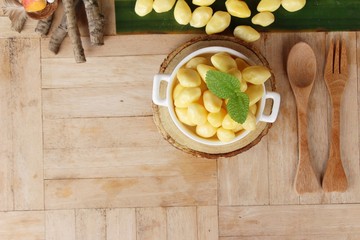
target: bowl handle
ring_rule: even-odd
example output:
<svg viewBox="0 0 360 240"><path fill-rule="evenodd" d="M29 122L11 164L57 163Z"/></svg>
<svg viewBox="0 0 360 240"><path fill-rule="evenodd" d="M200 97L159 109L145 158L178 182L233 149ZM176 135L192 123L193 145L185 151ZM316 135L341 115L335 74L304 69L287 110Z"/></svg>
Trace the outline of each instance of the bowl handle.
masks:
<svg viewBox="0 0 360 240"><path fill-rule="evenodd" d="M276 119L278 115L280 106L280 100L281 98L279 93L273 92L269 91L271 92L267 92L265 96L265 102L267 98L268 99L272 99L273 100L273 104L272 108L271 113L270 115L264 115L262 112L259 120L259 121L271 123L275 122Z"/></svg>
<svg viewBox="0 0 360 240"><path fill-rule="evenodd" d="M153 80L152 99L155 104L160 106L164 106L166 107L168 106L167 99L168 96L165 96L165 98L161 98L159 94L160 92L160 85L162 81L166 81L169 85L170 75L166 74L156 74L153 79Z"/></svg>

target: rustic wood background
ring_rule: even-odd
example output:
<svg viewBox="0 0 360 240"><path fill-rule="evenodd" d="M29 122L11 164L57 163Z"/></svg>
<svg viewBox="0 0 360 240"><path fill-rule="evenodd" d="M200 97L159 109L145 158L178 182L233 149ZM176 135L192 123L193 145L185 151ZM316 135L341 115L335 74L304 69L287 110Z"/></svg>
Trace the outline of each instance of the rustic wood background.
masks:
<svg viewBox="0 0 360 240"><path fill-rule="evenodd" d="M152 79L166 55L195 35L115 35L114 2L102 0L102 8L108 22L104 47L90 47L85 24L81 24L87 60L86 64L75 64L69 39L66 39L59 54L55 56L47 50L48 38L40 38L34 31L36 21L28 21L23 32L19 34L10 29L10 21L0 12L0 239L95 240L135 239L232 240L298 240L302 239L331 240L360 239L360 209L359 128L360 80L358 66L360 59L360 32L329 33L265 33L256 45L266 57L275 74L278 92L282 95L281 111L277 121L263 140L250 150L235 157L212 160L192 157L174 148L160 136L152 119L151 98ZM341 123L342 158L349 182L348 192L327 194L323 192L298 196L292 187L297 163L297 142L295 101L288 82L284 66L287 55L292 45L301 40L308 42L315 51L318 63L318 74L310 100L309 132L310 153L318 179L323 175L327 158L330 114L330 101L323 78L323 70L328 40L341 36L347 40L350 76L342 102Z"/></svg>

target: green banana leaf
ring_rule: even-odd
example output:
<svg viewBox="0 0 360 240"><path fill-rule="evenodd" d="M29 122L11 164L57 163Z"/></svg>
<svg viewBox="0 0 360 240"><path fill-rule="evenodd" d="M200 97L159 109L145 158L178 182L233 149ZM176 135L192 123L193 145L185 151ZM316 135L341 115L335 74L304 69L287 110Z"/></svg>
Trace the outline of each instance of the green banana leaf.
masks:
<svg viewBox="0 0 360 240"><path fill-rule="evenodd" d="M360 30L360 0L307 0L306 6L302 10L292 13L288 12L281 7L274 12L275 18L275 22L271 25L267 27L262 27L251 24L251 18L243 19L232 17L230 26L228 31L232 31L237 25L250 25L259 31L292 31L296 30L311 31L335 31ZM134 10L136 0L115 0L116 22L117 33L121 34L140 33L204 33L204 29L199 29L193 28L188 25L184 26L179 24L174 20L173 9L165 13L157 13L153 11L149 14L143 17L137 16ZM211 6L214 11L221 10L226 10L225 5L225 0L218 0ZM260 0L247 0L248 5L252 11L252 15L257 14L256 7ZM191 0L186 0L193 11L196 7L191 2Z"/></svg>

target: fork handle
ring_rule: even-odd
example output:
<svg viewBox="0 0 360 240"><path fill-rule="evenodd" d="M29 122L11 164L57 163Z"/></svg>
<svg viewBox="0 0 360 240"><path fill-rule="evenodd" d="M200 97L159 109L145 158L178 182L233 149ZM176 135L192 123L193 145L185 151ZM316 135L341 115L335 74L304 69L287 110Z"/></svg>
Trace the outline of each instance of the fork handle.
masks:
<svg viewBox="0 0 360 240"><path fill-rule="evenodd" d="M322 184L323 188L325 192L342 192L346 191L347 187L347 180L345 172L342 164L340 148L340 100L336 99L335 101L332 101L332 110L331 131L330 148L329 153L329 157L327 165Z"/></svg>

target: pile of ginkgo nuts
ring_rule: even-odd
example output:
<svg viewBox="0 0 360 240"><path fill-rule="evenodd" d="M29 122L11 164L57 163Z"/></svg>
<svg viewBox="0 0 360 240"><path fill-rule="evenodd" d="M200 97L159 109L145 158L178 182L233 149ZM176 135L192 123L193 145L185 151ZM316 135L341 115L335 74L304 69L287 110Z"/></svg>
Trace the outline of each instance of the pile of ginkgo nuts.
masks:
<svg viewBox="0 0 360 240"><path fill-rule="evenodd" d="M169 11L175 6L174 11L174 17L177 23L184 25L191 24L189 25L195 28L200 28L205 27L206 34L213 34L222 32L229 27L231 21L231 17L243 18L247 18L251 17L251 11L245 1L239 0L226 0L225 5L227 11L219 11L213 12L211 6L216 0L192 0L192 4L196 6L195 10L193 12L188 3L184 0L137 0L135 6L135 11L137 15L144 16L148 14L153 10L158 13L161 13ZM275 19L273 12L277 10L281 6L286 10L290 12L294 12L303 8L306 4L306 0L261 0L257 6L257 13L253 16L251 20L254 25L259 25L265 27L273 23ZM260 38L260 34L253 27L245 25L239 25L234 30L233 34L236 37L247 42L254 42Z"/></svg>

